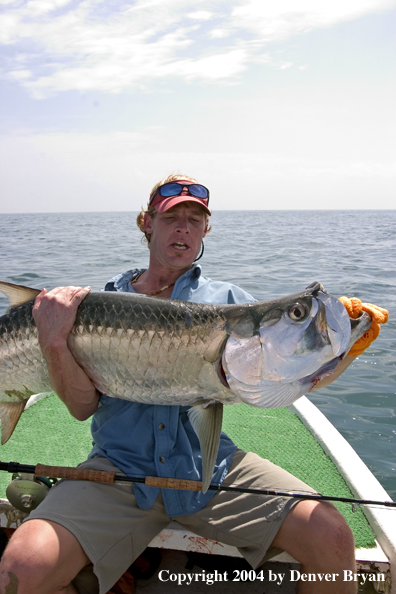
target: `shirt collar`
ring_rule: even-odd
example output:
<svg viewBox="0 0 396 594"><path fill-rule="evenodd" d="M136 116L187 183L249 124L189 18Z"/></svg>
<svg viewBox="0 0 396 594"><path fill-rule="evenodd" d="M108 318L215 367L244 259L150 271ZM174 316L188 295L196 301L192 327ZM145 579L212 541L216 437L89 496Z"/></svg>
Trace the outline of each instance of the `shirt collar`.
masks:
<svg viewBox="0 0 396 594"><path fill-rule="evenodd" d="M202 273L202 270L201 266L197 264L193 264L192 268L187 271L176 281L171 297L177 298L180 294L185 288L190 286L194 281L198 281Z"/></svg>
<svg viewBox="0 0 396 594"><path fill-rule="evenodd" d="M200 278L203 270L199 264L193 264L192 268L185 272L176 282L172 293L172 297L176 298L184 288ZM115 277L114 286L117 291L130 292L135 293L131 281L139 274L143 273L146 269L132 269Z"/></svg>

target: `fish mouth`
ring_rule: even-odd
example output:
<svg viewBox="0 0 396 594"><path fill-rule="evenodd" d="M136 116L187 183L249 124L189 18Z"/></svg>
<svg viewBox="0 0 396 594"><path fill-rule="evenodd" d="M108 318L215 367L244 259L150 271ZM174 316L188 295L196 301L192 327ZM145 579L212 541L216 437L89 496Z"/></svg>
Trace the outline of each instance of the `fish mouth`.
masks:
<svg viewBox="0 0 396 594"><path fill-rule="evenodd" d="M299 380L305 385L310 384L312 389L316 384L324 378L332 374L336 369L340 361L343 360L355 342L360 339L370 327L372 322L371 316L367 312L362 311L357 319L350 318L351 335L349 343L346 349L338 356L326 363L318 370L314 373Z"/></svg>
<svg viewBox="0 0 396 594"><path fill-rule="evenodd" d="M348 352L355 342L361 338L370 327L372 323L371 315L364 311L361 311L358 318L354 319L350 318L351 330L351 338L350 342L348 346Z"/></svg>
<svg viewBox="0 0 396 594"><path fill-rule="evenodd" d="M338 365L345 355L344 354L333 359L326 363L317 371L310 375L300 379L299 381L302 385L307 386L307 392L311 391L321 380L330 375L334 373Z"/></svg>
<svg viewBox="0 0 396 594"><path fill-rule="evenodd" d="M325 316L324 321L326 329L326 333L330 342L334 356L337 357L343 354L349 345L351 337L351 321L346 310L340 301L336 298L321 290L317 294L316 298L319 306L319 313Z"/></svg>

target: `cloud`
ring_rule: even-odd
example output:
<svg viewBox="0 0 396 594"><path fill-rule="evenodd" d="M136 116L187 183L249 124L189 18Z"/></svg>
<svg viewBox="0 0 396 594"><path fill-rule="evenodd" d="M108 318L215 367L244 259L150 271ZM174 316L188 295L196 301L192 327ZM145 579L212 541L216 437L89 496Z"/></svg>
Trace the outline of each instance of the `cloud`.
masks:
<svg viewBox="0 0 396 594"><path fill-rule="evenodd" d="M193 13L189 13L187 16L192 19L204 21L210 20L214 15L211 12L207 11L198 11Z"/></svg>
<svg viewBox="0 0 396 594"><path fill-rule="evenodd" d="M223 28L213 28L209 33L209 37L213 38L214 39L221 39L229 36L233 32L229 29Z"/></svg>
<svg viewBox="0 0 396 594"><path fill-rule="evenodd" d="M72 0L30 0L26 5L26 9L31 16L40 16L48 13L55 10L68 4Z"/></svg>
<svg viewBox="0 0 396 594"><path fill-rule="evenodd" d="M125 0L116 0L110 4L105 0L30 0L26 2L3 2L3 14L0 32L0 42L6 46L8 59L3 75L25 86L37 98L68 90L95 90L113 93L142 88L148 89L152 83L170 76L180 80L237 81L239 75L253 63L270 63L279 68L289 67L288 63L278 63L263 57L263 49L269 44L289 37L396 6L396 0L302 0L296 5L295 0L281 0L272 3L259 0L200 0L194 4L195 11L187 12L184 0L137 0L132 5Z"/></svg>
<svg viewBox="0 0 396 594"><path fill-rule="evenodd" d="M275 3L264 2L260 0L248 0L241 5L235 7L232 12L232 21L239 24L239 28L247 30L266 41L278 41L294 35L308 32L314 29L325 27L357 18L369 13L378 12L395 6L395 1L389 0L299 0L298 4L293 0L281 0Z"/></svg>

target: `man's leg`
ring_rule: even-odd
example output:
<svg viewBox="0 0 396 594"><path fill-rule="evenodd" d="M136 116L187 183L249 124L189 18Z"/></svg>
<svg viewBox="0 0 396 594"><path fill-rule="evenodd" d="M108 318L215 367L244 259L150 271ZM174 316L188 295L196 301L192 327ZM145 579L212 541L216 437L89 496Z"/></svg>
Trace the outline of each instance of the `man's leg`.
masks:
<svg viewBox="0 0 396 594"><path fill-rule="evenodd" d="M338 574L334 576L336 581L322 582L318 581L300 582L298 594L321 593L356 594L356 583L343 581L343 571L355 569L355 553L353 536L344 518L331 503L302 500L296 503L292 498L263 496L258 494L247 494L218 491L202 509L191 515L176 518L179 523L199 535L237 547L253 568L261 567L264 559L268 560L277 549L285 550L302 564L301 572L307 573ZM238 450L235 454L224 484L244 486L254 489L272 489L305 493L316 493L313 489L284 470L252 453L248 453Z"/></svg>
<svg viewBox="0 0 396 594"><path fill-rule="evenodd" d="M76 594L70 583L73 579L74 589L79 588L83 576L78 576L78 584L74 579L84 566L92 562L101 593L107 592L160 531L170 523L164 509L162 498L158 497L151 509L143 510L138 507L131 483L108 484L85 481L63 480L52 487L43 502L31 512L29 518L16 532L7 548L2 567L3 575L0 579L0 594L15 594L3 588L11 581L7 573L12 573L21 585L18 594L51 594L55 592ZM106 458L96 457L83 463L80 467L123 473ZM25 575L32 573L28 591L25 584Z"/></svg>
<svg viewBox="0 0 396 594"><path fill-rule="evenodd" d="M316 581L299 581L298 594L328 594L336 592L340 594L354 594L358 591L356 583L343 580L345 570L351 570L355 573L355 549L353 536L344 518L333 505L327 502L318 502L303 500L294 506L287 516L273 542L273 546L285 550L301 563L301 573L316 575ZM323 574L333 574L330 581L319 581L318 573Z"/></svg>
<svg viewBox="0 0 396 594"><path fill-rule="evenodd" d="M90 562L78 541L68 530L58 524L45 520L35 519L22 524L14 534L4 552L0 566L0 594L54 594L60 592L64 594L77 594L71 582L80 570Z"/></svg>

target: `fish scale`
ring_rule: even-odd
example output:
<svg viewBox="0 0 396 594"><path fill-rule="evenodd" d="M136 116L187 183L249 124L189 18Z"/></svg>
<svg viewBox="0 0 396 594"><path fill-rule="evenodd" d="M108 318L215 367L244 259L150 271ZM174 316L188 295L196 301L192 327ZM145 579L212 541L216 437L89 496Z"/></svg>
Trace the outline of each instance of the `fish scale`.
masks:
<svg viewBox="0 0 396 594"><path fill-rule="evenodd" d="M224 325L224 318L214 313L211 306L196 305L194 313L189 311L186 318L186 307L179 302L165 302L139 295L132 303L129 295L118 295L117 304L109 303L109 293L91 294L86 307L82 304L78 311L75 327L68 340L69 347L79 364L83 367L99 389L108 395L143 402L156 398L159 404L168 404L170 394L175 404L190 404L207 395L194 390L201 367L205 362L204 354L208 351L208 342L211 334L218 334L214 322ZM219 382L213 388L215 392L225 389ZM185 384L191 394L187 402ZM223 329L221 342L227 338Z"/></svg>

